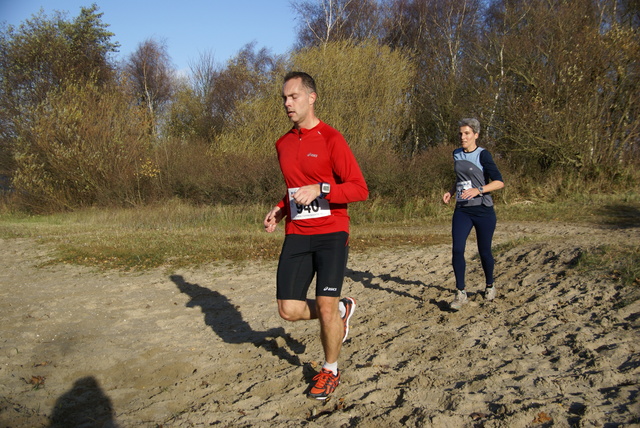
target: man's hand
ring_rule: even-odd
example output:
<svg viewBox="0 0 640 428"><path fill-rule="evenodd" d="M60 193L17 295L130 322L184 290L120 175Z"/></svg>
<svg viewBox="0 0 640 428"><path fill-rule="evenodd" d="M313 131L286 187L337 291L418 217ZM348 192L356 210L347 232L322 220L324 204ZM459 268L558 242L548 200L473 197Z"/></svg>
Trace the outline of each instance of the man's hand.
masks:
<svg viewBox="0 0 640 428"><path fill-rule="evenodd" d="M272 210L268 212L264 220L264 227L266 232L271 233L275 231L278 223L281 221L284 216L282 209L276 205Z"/></svg>
<svg viewBox="0 0 640 428"><path fill-rule="evenodd" d="M314 200L320 196L321 192L320 184L309 185L300 187L292 196L295 203L299 205L307 206L311 204Z"/></svg>

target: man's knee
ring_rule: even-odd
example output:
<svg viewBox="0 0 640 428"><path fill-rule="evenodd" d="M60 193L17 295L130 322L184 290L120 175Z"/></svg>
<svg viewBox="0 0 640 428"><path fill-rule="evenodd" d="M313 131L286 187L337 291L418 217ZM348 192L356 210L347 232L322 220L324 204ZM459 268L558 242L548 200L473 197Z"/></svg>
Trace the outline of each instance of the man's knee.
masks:
<svg viewBox="0 0 640 428"><path fill-rule="evenodd" d="M283 319L287 321L295 321L299 320L303 318L304 311L306 308L306 302L300 301L296 301L282 300L278 302L278 308L279 316Z"/></svg>
<svg viewBox="0 0 640 428"><path fill-rule="evenodd" d="M321 320L325 320L330 321L335 317L339 317L339 313L338 306L339 298L333 297L319 296L316 301L318 316Z"/></svg>
<svg viewBox="0 0 640 428"><path fill-rule="evenodd" d="M293 312L289 310L286 308L279 308L279 314L281 318L287 321L294 321L298 319Z"/></svg>

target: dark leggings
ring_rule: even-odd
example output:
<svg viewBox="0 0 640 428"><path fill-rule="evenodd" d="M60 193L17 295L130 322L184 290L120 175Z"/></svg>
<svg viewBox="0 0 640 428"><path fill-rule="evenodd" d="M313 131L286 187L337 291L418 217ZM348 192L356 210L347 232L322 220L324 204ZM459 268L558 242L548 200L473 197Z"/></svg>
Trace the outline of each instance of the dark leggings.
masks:
<svg viewBox="0 0 640 428"><path fill-rule="evenodd" d="M452 256L452 261L456 282L456 288L459 290L465 290L465 272L466 268L465 253L466 241L472 228L475 227L477 240L477 245L487 285L493 284L494 259L491 251L492 240L496 225L497 219L494 211L485 212L481 215L474 215L457 208L453 213L452 228L452 239L453 243Z"/></svg>

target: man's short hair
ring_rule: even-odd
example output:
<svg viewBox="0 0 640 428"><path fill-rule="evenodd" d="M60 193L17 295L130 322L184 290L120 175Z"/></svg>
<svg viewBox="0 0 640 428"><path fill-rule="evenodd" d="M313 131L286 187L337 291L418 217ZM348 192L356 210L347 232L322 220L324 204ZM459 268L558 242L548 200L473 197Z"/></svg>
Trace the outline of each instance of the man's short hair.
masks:
<svg viewBox="0 0 640 428"><path fill-rule="evenodd" d="M310 75L304 72L297 71L293 71L286 74L284 78L284 83L292 79L296 78L300 78L304 87L311 93L313 92L317 93L315 81Z"/></svg>

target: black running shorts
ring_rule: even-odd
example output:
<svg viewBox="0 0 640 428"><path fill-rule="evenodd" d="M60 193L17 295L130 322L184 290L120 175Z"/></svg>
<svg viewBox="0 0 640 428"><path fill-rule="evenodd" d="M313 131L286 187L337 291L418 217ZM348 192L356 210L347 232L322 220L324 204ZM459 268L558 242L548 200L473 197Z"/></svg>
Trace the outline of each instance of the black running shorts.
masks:
<svg viewBox="0 0 640 428"><path fill-rule="evenodd" d="M348 243L349 235L345 232L313 235L302 235L294 234L286 235L279 261L277 275L277 300L306 300L309 287L315 274L316 278L316 296L325 296L340 297L348 255Z"/></svg>

